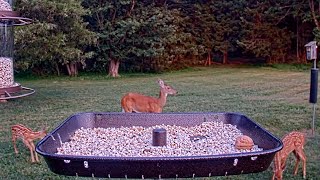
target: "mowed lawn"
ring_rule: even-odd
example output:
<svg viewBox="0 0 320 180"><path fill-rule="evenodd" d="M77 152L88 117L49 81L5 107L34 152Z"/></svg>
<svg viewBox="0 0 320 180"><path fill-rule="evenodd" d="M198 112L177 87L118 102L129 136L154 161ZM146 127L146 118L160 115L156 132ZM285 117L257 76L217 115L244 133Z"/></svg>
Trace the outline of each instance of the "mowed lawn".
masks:
<svg viewBox="0 0 320 180"><path fill-rule="evenodd" d="M121 112L120 101L121 97L127 92L138 92L152 96L159 96L159 87L156 81L160 78L178 90L178 95L169 97L163 112L238 112L246 115L280 138L285 134L294 130L304 131L311 129L312 115L312 106L308 101L309 96L310 76L309 70L303 71L262 67L221 67L219 68L201 68L192 70L160 74L138 74L124 75L120 78L112 79L102 75L89 75L72 78L66 77L31 79L15 79L24 86L35 89L36 93L31 96L14 100L0 104L0 179L91 179L93 178L70 177L54 174L48 168L43 158L40 156L41 164L30 164L30 151L18 140L19 155L15 155L12 145L10 127L15 124L21 123L35 130L39 130L44 126L48 126L50 132L70 115L80 112ZM318 116L316 122L316 131L315 136L308 136L305 150L307 157L307 179L320 179L320 145L319 141L320 125ZM206 178L207 179L271 179L273 164L268 170L260 173L244 175ZM287 161L287 168L284 173L284 179L302 179L302 172L300 167L297 177L293 176L294 158L292 154ZM317 108L317 117L320 112Z"/></svg>

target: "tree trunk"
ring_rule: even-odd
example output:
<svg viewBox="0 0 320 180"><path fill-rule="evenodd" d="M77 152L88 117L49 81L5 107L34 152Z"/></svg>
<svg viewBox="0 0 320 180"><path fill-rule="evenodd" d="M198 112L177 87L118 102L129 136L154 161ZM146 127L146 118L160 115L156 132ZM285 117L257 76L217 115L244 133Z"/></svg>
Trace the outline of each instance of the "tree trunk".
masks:
<svg viewBox="0 0 320 180"><path fill-rule="evenodd" d="M70 64L66 64L67 69L68 73L69 77L71 73L71 71Z"/></svg>
<svg viewBox="0 0 320 180"><path fill-rule="evenodd" d="M77 63L73 62L69 63L66 64L66 66L68 71L68 75L70 76L73 76L74 77L78 75Z"/></svg>
<svg viewBox="0 0 320 180"><path fill-rule="evenodd" d="M120 62L119 60L114 60L113 58L110 62L109 67L109 72L108 76L115 77L120 77L119 73L118 73Z"/></svg>
<svg viewBox="0 0 320 180"><path fill-rule="evenodd" d="M55 67L57 72L57 75L60 76L60 72L58 63L55 63Z"/></svg>
<svg viewBox="0 0 320 180"><path fill-rule="evenodd" d="M285 63L286 61L286 52L285 54L283 49L280 49L280 51L281 57L280 55L282 63Z"/></svg>
<svg viewBox="0 0 320 180"><path fill-rule="evenodd" d="M74 67L72 63L70 63L70 70L71 74L70 72L69 76L73 76L74 74Z"/></svg>
<svg viewBox="0 0 320 180"><path fill-rule="evenodd" d="M208 66L206 65L211 66L211 52L208 52L207 55L207 59L205 63L205 66Z"/></svg>
<svg viewBox="0 0 320 180"><path fill-rule="evenodd" d="M228 53L226 49L223 53L223 64L227 64L228 62Z"/></svg>

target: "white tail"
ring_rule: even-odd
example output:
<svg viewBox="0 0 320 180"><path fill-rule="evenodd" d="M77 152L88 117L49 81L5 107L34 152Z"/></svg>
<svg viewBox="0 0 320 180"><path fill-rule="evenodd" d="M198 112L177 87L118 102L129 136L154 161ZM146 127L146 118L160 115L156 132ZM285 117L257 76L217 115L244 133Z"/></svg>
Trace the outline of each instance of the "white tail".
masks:
<svg viewBox="0 0 320 180"><path fill-rule="evenodd" d="M177 94L177 91L173 88L171 86L167 85L162 81L164 80L159 79L158 82L160 87L160 91L159 98L151 97L136 93L128 93L124 96L122 97L121 101L122 111L125 112L144 112L157 113L161 113L166 103L166 99L168 94L173 95Z"/></svg>

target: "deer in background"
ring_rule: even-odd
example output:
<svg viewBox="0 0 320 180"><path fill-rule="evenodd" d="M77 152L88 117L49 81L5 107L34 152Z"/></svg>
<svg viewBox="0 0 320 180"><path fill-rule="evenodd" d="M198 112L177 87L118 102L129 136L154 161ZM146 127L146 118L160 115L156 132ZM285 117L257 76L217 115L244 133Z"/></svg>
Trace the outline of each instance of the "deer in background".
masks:
<svg viewBox="0 0 320 180"><path fill-rule="evenodd" d="M294 131L285 136L282 140L283 144L283 149L276 153L274 160L274 173L272 179L282 180L283 172L285 170L286 164L286 160L290 153L293 152L294 156L296 157L296 161L294 169L294 175L296 175L298 171L298 168L300 160L302 161L303 178L305 179L306 177L306 163L307 159L304 152L305 136L305 134L300 132Z"/></svg>
<svg viewBox="0 0 320 180"><path fill-rule="evenodd" d="M39 159L37 154L35 151L35 147L33 141L37 139L41 139L44 138L47 133L46 130L46 128L43 128L43 130L36 132L35 132L21 124L16 124L11 127L12 136L12 140L14 148L15 153L18 154L18 151L16 145L16 141L18 138L22 139L23 143L29 148L31 155L31 159L32 163L37 162L39 162Z"/></svg>
<svg viewBox="0 0 320 180"><path fill-rule="evenodd" d="M166 103L167 95L176 95L177 91L173 88L170 86L165 84L163 80L159 79L158 83L160 87L160 91L159 98L151 97L136 93L132 93L132 92L128 93L124 96L123 96L121 100L122 112L133 112L140 113L144 112L155 113L161 113Z"/></svg>

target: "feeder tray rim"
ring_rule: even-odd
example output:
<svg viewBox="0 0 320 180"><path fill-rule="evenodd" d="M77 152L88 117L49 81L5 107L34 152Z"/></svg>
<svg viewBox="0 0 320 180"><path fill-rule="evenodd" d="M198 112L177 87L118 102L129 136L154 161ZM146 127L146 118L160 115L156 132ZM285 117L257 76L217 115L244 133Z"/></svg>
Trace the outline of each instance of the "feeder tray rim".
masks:
<svg viewBox="0 0 320 180"><path fill-rule="evenodd" d="M44 138L36 144L36 152L43 156L46 156L54 159L58 159L63 158L61 159L78 160L89 160L87 159L96 160L105 160L128 161L151 161L162 160L166 161L179 160L198 160L209 159L230 158L249 157L253 157L261 155L262 153L261 151L236 153L226 154L206 155L200 156L178 156L156 157L124 157L96 156L70 155L66 155L47 153L38 147L45 142L47 138ZM249 121L253 122L258 127L266 132L270 136L279 142L279 146L272 149L264 150L263 149L263 153L274 153L281 150L283 148L283 144L281 140L277 137L272 134L264 128L250 119L245 115L241 113L235 112L167 112L159 114L160 113L133 113L111 112L95 112L90 111L86 112L81 112L75 113L70 116L66 119L57 127L52 131L47 134L48 138L53 135L71 119L76 116L79 116L87 114L103 115L104 114L120 115L129 116L139 116L145 114L149 116L166 115L192 115L197 114L201 115L205 114L210 115L236 115L245 117Z"/></svg>
<svg viewBox="0 0 320 180"><path fill-rule="evenodd" d="M229 175L236 175L261 172L267 169L270 165L276 152L283 148L283 144L281 140L241 113L227 112L222 113L218 112L179 112L157 113L137 113L105 112L80 112L70 116L38 142L36 146L36 152L43 156L50 170L55 173L60 175L89 177L92 176L98 177L127 178L140 178L141 174L145 178L155 178L159 177L168 178L177 178L179 173L179 178L194 177L220 176ZM60 147L61 143L69 138L71 131L84 127L92 128L99 127L101 123L109 127L108 123L112 126L131 126L140 125L148 127L156 124L181 125L185 126L206 122L207 117L209 121L215 121L233 124L241 127L248 132L256 134L256 139L260 141L260 144L267 147L264 151L197 156L133 157L88 156L56 154L56 148ZM118 121L125 117L126 121ZM264 137L269 137L265 140L264 141ZM144 122L148 119L151 121Z"/></svg>
<svg viewBox="0 0 320 180"><path fill-rule="evenodd" d="M41 150L37 148L36 147L36 152L43 156L46 156L51 158L54 159L75 160L85 161L86 160L94 161L95 160L101 160L122 161L144 161L142 162L148 161L150 162L162 160L160 161L169 161L178 160L182 161L187 160L208 160L213 159L230 158L234 158L236 159L242 157L257 157L262 154L260 151L254 152L245 152L241 153L223 154L212 155L194 156L174 156L154 157L155 156L147 157L149 156L141 157L119 157L95 156L67 155L63 155L46 153ZM264 150L263 153L274 153L281 150L283 146L282 142L281 144L279 147L272 149L268 150Z"/></svg>
<svg viewBox="0 0 320 180"><path fill-rule="evenodd" d="M27 25L32 23L32 19L23 17L20 17L20 14L18 12L14 11L0 11L0 21L6 20L10 20L14 22L12 25L14 26L18 26Z"/></svg>
<svg viewBox="0 0 320 180"><path fill-rule="evenodd" d="M21 86L19 83L14 84L16 85L10 87L0 88L0 100L7 100L12 99L19 98L31 95L35 93L35 91L34 89ZM13 94L15 93L22 92L20 91L24 91L26 92L18 95Z"/></svg>
<svg viewBox="0 0 320 180"><path fill-rule="evenodd" d="M0 95L8 93L13 93L21 91L21 85L18 83L14 83L10 86L2 87L0 87Z"/></svg>

